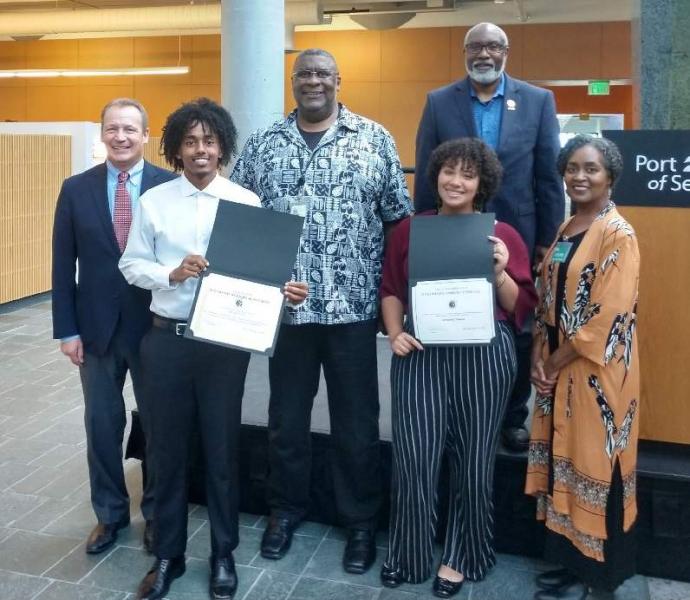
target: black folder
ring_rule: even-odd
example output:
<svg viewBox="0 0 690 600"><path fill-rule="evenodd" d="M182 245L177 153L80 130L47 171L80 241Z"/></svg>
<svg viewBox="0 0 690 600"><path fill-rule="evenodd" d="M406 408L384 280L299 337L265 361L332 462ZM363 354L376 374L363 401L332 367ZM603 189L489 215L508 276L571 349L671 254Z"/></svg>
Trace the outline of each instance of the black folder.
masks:
<svg viewBox="0 0 690 600"><path fill-rule="evenodd" d="M413 217L411 223L408 258L408 271L410 308L407 314L414 332L414 327L412 305L412 289L418 282L476 278L484 278L490 283L494 284L493 253L493 243L486 237L495 233L495 215L491 213L473 213L461 215L434 215Z"/></svg>
<svg viewBox="0 0 690 600"><path fill-rule="evenodd" d="M282 288L285 282L290 280L295 262L304 221L303 217L220 199L206 254L209 266L202 275L202 278L214 273L244 280ZM187 337L231 347L233 346L195 336L189 326L184 334ZM272 355L278 331L277 327L272 346L258 353ZM190 316L190 321L196 307L200 286L198 284Z"/></svg>

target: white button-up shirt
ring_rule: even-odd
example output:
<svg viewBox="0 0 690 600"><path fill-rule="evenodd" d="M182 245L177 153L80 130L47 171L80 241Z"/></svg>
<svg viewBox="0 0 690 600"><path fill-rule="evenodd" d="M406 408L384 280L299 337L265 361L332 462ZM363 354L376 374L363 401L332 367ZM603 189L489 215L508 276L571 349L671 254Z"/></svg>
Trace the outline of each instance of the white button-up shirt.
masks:
<svg viewBox="0 0 690 600"><path fill-rule="evenodd" d="M198 282L197 278L191 277L181 283L171 283L169 277L171 272L180 265L185 256L193 254L204 256L207 250L219 200L232 201L254 206L260 206L259 198L252 192L218 175L204 190L199 190L183 175L178 178L154 187L142 195L135 211L127 245L119 263L119 268L129 283L152 291L151 311L158 315L177 320L186 320L190 311Z"/></svg>

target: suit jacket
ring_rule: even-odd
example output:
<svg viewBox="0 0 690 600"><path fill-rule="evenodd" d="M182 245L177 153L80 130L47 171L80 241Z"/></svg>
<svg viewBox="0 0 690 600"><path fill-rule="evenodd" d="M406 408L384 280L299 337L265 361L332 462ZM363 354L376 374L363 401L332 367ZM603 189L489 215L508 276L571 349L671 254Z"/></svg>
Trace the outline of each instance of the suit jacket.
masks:
<svg viewBox="0 0 690 600"><path fill-rule="evenodd" d="M497 220L509 223L520 233L532 255L535 244L548 247L554 239L558 227L564 217L564 198L562 181L555 166L560 145L554 98L552 92L506 76L500 135L497 153L504 170L502 185L495 197L487 203L485 210L496 213ZM436 207L436 195L426 176L428 161L433 150L442 142L459 137L476 137L477 133L471 103L469 77L429 93L417 133L416 144L415 208L418 212Z"/></svg>
<svg viewBox="0 0 690 600"><path fill-rule="evenodd" d="M70 177L64 181L58 198L53 229L52 304L54 338L59 339L80 334L86 351L98 355L105 354L119 322L122 326L129 344L136 350L141 338L151 325L150 292L128 285L118 268L120 256L108 203L107 186L107 166L100 164L82 173ZM174 178L175 174L145 162L142 177L141 192ZM78 283L74 278L78 272Z"/></svg>

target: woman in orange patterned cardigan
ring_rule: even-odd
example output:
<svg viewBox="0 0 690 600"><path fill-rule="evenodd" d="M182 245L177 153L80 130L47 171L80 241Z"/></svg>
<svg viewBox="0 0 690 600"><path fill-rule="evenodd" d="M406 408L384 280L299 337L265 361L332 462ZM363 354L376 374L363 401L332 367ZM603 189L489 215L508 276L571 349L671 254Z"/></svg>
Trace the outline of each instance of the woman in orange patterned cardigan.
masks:
<svg viewBox="0 0 690 600"><path fill-rule="evenodd" d="M526 492L537 497L537 518L545 521L547 529L546 556L565 568L539 575L537 600L567 597L587 598L591 593L610 592L635 572L632 527L636 518L635 476L639 415L639 369L637 352L636 313L639 270L639 253L635 233L610 200L611 189L622 168L620 153L612 141L577 135L562 150L557 164L577 213L563 224L542 265L532 361L532 379L537 393L529 452ZM579 585L579 596L572 596L574 587Z"/></svg>

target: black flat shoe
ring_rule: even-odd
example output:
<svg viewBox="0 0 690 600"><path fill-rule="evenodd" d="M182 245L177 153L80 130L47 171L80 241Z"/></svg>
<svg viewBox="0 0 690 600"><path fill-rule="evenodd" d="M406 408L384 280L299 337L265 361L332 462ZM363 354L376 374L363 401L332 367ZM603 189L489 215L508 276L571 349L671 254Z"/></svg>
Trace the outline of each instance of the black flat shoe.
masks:
<svg viewBox="0 0 690 600"><path fill-rule="evenodd" d="M343 557L343 567L346 572L354 574L362 574L369 570L375 560L376 552L375 536L372 531L360 529L351 529L349 533Z"/></svg>
<svg viewBox="0 0 690 600"><path fill-rule="evenodd" d="M264 532L261 543L261 556L268 559L276 560L282 558L290 548L293 534L298 522L286 517L271 516Z"/></svg>
<svg viewBox="0 0 690 600"><path fill-rule="evenodd" d="M568 569L562 568L540 573L536 578L536 585L542 590L553 590L566 589L580 582L579 581L578 577Z"/></svg>
<svg viewBox="0 0 690 600"><path fill-rule="evenodd" d="M586 600L590 598L589 590L588 587L580 583L577 583L572 585L559 588L544 589L537 591L534 595L534 600L559 600L563 599L572 600ZM573 590L573 586L577 586L579 590Z"/></svg>
<svg viewBox="0 0 690 600"><path fill-rule="evenodd" d="M384 563L381 568L380 577L381 582L383 586L390 588L395 588L399 586L403 583L403 579L402 574L400 569L394 568L388 566Z"/></svg>
<svg viewBox="0 0 690 600"><path fill-rule="evenodd" d="M216 600L230 600L234 595L237 589L238 581L233 556L222 558L210 558L211 570L211 577L209 587L209 594L211 599Z"/></svg>
<svg viewBox="0 0 690 600"><path fill-rule="evenodd" d="M464 581L455 582L442 578L437 575L432 586L432 591L436 597L445 598L449 598L454 596L459 593L463 585Z"/></svg>
<svg viewBox="0 0 690 600"><path fill-rule="evenodd" d="M164 597L167 593L173 580L184 574L185 570L185 559L183 555L172 559L157 559L153 566L141 582L137 593L136 600L158 600Z"/></svg>

